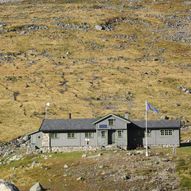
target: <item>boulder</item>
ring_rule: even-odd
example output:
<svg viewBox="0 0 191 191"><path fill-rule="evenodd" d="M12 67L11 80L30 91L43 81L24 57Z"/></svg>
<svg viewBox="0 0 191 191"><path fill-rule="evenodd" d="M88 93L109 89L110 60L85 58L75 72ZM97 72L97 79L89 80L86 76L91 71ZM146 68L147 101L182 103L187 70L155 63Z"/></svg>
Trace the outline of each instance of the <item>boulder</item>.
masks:
<svg viewBox="0 0 191 191"><path fill-rule="evenodd" d="M125 180L129 180L131 177L130 175L125 175L121 177L123 178L121 179Z"/></svg>
<svg viewBox="0 0 191 191"><path fill-rule="evenodd" d="M86 179L83 177L79 177L75 180L80 181L84 181Z"/></svg>
<svg viewBox="0 0 191 191"><path fill-rule="evenodd" d="M3 181L5 180L0 180L0 191L19 191L19 189L13 184L9 182Z"/></svg>
<svg viewBox="0 0 191 191"><path fill-rule="evenodd" d="M87 156L87 154L83 154L82 157L82 158L86 158Z"/></svg>
<svg viewBox="0 0 191 191"><path fill-rule="evenodd" d="M99 31L103 30L103 27L100 25L96 25L95 28L97 30L101 30Z"/></svg>
<svg viewBox="0 0 191 191"><path fill-rule="evenodd" d="M39 182L36 183L31 187L29 191L44 191L45 190Z"/></svg>
<svg viewBox="0 0 191 191"><path fill-rule="evenodd" d="M65 164L64 167L66 169L69 167L67 166L69 165Z"/></svg>

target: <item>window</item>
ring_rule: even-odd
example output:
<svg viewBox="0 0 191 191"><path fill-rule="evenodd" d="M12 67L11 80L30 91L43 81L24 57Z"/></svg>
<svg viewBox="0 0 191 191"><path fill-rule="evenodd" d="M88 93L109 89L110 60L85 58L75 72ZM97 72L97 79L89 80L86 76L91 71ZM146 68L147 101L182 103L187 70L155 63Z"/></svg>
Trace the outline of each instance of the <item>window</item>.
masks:
<svg viewBox="0 0 191 191"><path fill-rule="evenodd" d="M160 131L162 136L163 136L166 135L164 136L171 135L172 135L172 130L164 129L166 130L162 130Z"/></svg>
<svg viewBox="0 0 191 191"><path fill-rule="evenodd" d="M151 130L148 130L147 132L147 136L150 137L151 137Z"/></svg>
<svg viewBox="0 0 191 191"><path fill-rule="evenodd" d="M168 130L165 130L165 135L168 135Z"/></svg>
<svg viewBox="0 0 191 191"><path fill-rule="evenodd" d="M58 134L56 133L51 133L50 136L52 139L57 139L58 138Z"/></svg>
<svg viewBox="0 0 191 191"><path fill-rule="evenodd" d="M85 138L93 138L93 133L91 132L85 132Z"/></svg>
<svg viewBox="0 0 191 191"><path fill-rule="evenodd" d="M147 137L151 137L151 130L147 130ZM146 136L146 130L145 132L145 138Z"/></svg>
<svg viewBox="0 0 191 191"><path fill-rule="evenodd" d="M114 124L114 119L109 119L108 122L109 122L109 126L113 126Z"/></svg>
<svg viewBox="0 0 191 191"><path fill-rule="evenodd" d="M118 138L122 138L122 131L120 129L118 132Z"/></svg>
<svg viewBox="0 0 191 191"><path fill-rule="evenodd" d="M68 139L72 139L75 138L75 133L71 132L67 134Z"/></svg>
<svg viewBox="0 0 191 191"><path fill-rule="evenodd" d="M169 130L169 135L172 135L172 130Z"/></svg>
<svg viewBox="0 0 191 191"><path fill-rule="evenodd" d="M104 138L106 137L106 131L101 131L101 137Z"/></svg>

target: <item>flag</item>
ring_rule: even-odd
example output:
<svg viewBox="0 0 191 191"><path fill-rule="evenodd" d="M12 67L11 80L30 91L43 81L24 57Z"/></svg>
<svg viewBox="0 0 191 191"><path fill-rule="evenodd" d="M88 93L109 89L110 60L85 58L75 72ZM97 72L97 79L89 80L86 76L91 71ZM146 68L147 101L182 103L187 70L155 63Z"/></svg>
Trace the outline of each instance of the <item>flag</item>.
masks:
<svg viewBox="0 0 191 191"><path fill-rule="evenodd" d="M147 102L146 110L149 111L150 110L154 112L154 113L158 113L159 111L153 106L149 103Z"/></svg>

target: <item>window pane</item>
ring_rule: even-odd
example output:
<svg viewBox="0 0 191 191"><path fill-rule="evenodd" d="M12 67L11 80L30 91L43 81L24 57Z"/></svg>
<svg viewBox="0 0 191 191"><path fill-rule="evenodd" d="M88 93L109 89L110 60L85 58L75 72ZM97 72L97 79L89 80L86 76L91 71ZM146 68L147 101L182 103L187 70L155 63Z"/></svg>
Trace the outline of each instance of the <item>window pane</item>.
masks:
<svg viewBox="0 0 191 191"><path fill-rule="evenodd" d="M105 133L106 135L105 131L101 131L101 137L104 138L105 138Z"/></svg>
<svg viewBox="0 0 191 191"><path fill-rule="evenodd" d="M122 131L118 131L118 137L121 138L122 136Z"/></svg>
<svg viewBox="0 0 191 191"><path fill-rule="evenodd" d="M93 138L93 133L91 132L85 132L85 138Z"/></svg>
<svg viewBox="0 0 191 191"><path fill-rule="evenodd" d="M107 120L109 121L109 126L113 126L114 120L112 119Z"/></svg>
<svg viewBox="0 0 191 191"><path fill-rule="evenodd" d="M69 133L67 134L68 138L75 138L75 134L73 133Z"/></svg>
<svg viewBox="0 0 191 191"><path fill-rule="evenodd" d="M52 139L57 139L58 137L57 133L51 133L50 136Z"/></svg>
<svg viewBox="0 0 191 191"><path fill-rule="evenodd" d="M149 130L147 136L150 137L151 137L151 130Z"/></svg>

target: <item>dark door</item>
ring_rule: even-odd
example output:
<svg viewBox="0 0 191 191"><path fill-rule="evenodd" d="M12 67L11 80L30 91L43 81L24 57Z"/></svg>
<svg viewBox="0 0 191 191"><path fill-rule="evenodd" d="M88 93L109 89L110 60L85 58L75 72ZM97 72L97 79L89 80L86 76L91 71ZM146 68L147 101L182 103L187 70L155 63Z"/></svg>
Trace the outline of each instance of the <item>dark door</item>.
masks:
<svg viewBox="0 0 191 191"><path fill-rule="evenodd" d="M115 142L115 130L108 130L108 144L114 144Z"/></svg>
<svg viewBox="0 0 191 191"><path fill-rule="evenodd" d="M130 125L132 126L128 127L128 148L130 149L134 149L138 147L142 147L143 146L144 130L139 128L140 127L138 127L134 125Z"/></svg>

